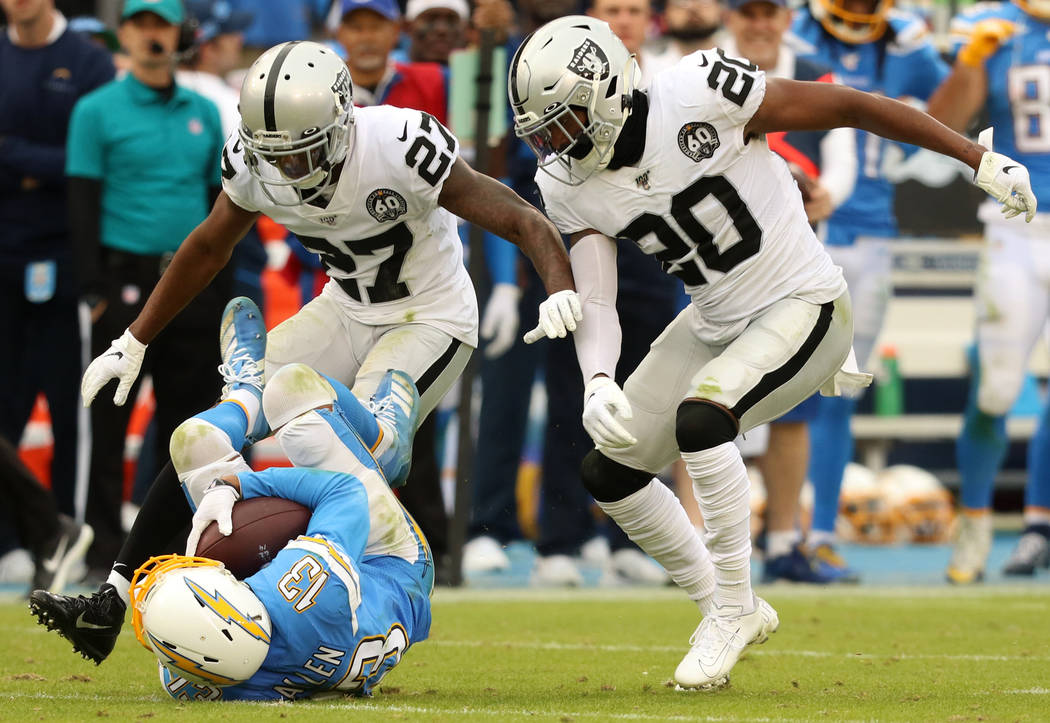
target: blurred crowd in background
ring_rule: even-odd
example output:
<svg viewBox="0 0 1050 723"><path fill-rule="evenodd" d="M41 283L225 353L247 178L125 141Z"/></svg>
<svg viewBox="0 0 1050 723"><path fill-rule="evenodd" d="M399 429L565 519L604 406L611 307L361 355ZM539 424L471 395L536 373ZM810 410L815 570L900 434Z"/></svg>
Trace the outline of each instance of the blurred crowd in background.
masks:
<svg viewBox="0 0 1050 723"><path fill-rule="evenodd" d="M960 57L984 63L970 35L953 43L948 21L967 8L929 2L891 11L889 0L817 0L795 9L778 0L476 0L0 0L8 25L0 49L0 360L0 496L0 581L53 584L48 561L73 544L86 546L85 566L72 577L91 585L104 579L150 481L167 459L170 431L218 397L218 322L225 300L243 294L259 303L271 328L316 295L326 279L318 259L285 230L265 217L239 246L230 266L152 346L154 361L126 407L114 407L104 393L88 411L79 402L80 373L133 319L188 231L204 218L220 187L220 151L238 123L237 100L243 70L266 48L291 39L320 39L347 60L357 105L389 104L428 111L460 137L468 162L478 157L479 56L493 52L490 120L484 169L536 205L535 158L513 135L505 88L507 66L522 37L549 20L583 12L605 19L641 64L643 88L656 73L698 49L722 47L773 75L840 82L917 102L929 101ZM571 339L522 344L545 293L531 265L505 240L489 238L468 246L486 257L476 284L483 309L467 516L453 519L457 451L456 394L417 433L412 474L400 497L430 540L444 580L496 579L512 565L507 546L525 540L536 549L530 579L536 585L582 585L581 563L601 568L603 584L665 584L668 577L613 524L601 518L579 481L579 463L592 445L580 422L584 391ZM859 576L835 549L839 539L878 543L947 541L955 512L945 481L920 467L944 467L922 457L879 473L856 464L849 424L859 400L815 400L742 444L754 462L753 529L765 556L766 579L816 583L856 581ZM850 131L771 138L769 144L791 163L811 220L845 269L858 314L857 351L861 366L893 361L892 351L876 348L891 287L892 255L882 241L907 236L978 236L978 196L952 164L868 141ZM624 339L617 375L621 384L687 300L680 282L631 244L619 245L619 302ZM969 411L965 419L979 449L959 442L988 483L964 500L969 558L952 561L954 583L980 580L990 534L991 485L1006 454L1005 412ZM1028 497L1025 517L1028 545L1042 546L1023 575L1046 563L1050 506ZM665 474L698 527L702 525L687 476L672 467ZM1034 113L1050 134L1050 81L1038 76ZM901 415L900 383L881 374L884 414ZM963 415L970 386L961 379L945 411ZM280 464L272 445L261 443L253 453L256 466ZM1043 409L1030 377L1019 395ZM907 187L894 204L891 182ZM1021 508L1015 497L999 507Z"/></svg>

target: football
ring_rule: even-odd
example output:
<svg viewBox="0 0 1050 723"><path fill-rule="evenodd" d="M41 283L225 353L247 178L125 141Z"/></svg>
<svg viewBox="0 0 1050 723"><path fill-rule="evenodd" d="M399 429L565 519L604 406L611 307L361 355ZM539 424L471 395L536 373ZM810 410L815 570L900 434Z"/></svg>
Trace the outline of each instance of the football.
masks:
<svg viewBox="0 0 1050 723"><path fill-rule="evenodd" d="M293 501L277 497L256 497L235 502L232 512L233 533L228 536L220 535L216 521L212 522L203 532L197 546L196 555L220 561L239 579L243 579L255 573L275 556L289 541L306 532L311 515L308 508Z"/></svg>

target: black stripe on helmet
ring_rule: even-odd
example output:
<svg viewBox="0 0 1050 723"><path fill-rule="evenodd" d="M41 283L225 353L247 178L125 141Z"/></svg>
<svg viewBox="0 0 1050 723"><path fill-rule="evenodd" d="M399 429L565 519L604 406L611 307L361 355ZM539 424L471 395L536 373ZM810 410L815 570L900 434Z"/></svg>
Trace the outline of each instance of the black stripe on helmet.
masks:
<svg viewBox="0 0 1050 723"><path fill-rule="evenodd" d="M517 86L516 77L517 69L522 53L526 46L533 36L533 32L525 37L512 57L509 73L509 86L511 93L511 101L515 106L519 106L522 102ZM514 112L518 112L517 107Z"/></svg>
<svg viewBox="0 0 1050 723"><path fill-rule="evenodd" d="M274 102L276 86L280 73L281 68L286 58L291 51L300 41L293 41L286 44L277 55L270 68L266 83L264 94L264 120L266 131L277 131Z"/></svg>

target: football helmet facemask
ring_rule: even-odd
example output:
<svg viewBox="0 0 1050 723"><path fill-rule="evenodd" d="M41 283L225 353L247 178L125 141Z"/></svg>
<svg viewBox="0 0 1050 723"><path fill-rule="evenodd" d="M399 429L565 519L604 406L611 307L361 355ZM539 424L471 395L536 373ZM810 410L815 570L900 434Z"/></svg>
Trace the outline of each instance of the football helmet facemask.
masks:
<svg viewBox="0 0 1050 723"><path fill-rule="evenodd" d="M272 47L257 59L248 70L240 92L239 110L242 120L238 133L244 148L244 158L249 171L261 184L266 196L276 205L293 206L315 199L323 194L332 182L332 170L346 158L350 144L354 117L352 80L346 65L334 52L319 43L294 41Z"/></svg>
<svg viewBox="0 0 1050 723"><path fill-rule="evenodd" d="M874 472L865 466L855 463L849 463L844 470L840 496L840 506L835 528L836 536L845 541L872 544L887 544L896 540L896 532L880 486Z"/></svg>
<svg viewBox="0 0 1050 723"><path fill-rule="evenodd" d="M174 674L196 683L218 686L235 685L249 679L261 666L269 650L272 628L269 616L263 604L246 583L239 581L219 562L205 558L176 555L153 557L135 571L130 590L133 627L139 642L156 655L160 662Z"/></svg>
<svg viewBox="0 0 1050 723"><path fill-rule="evenodd" d="M548 23L528 37L517 50L510 64L508 91L514 114L515 135L526 142L539 160L538 166L557 180L572 185L579 185L596 172L605 168L612 158L615 143L631 110L631 100L640 75L637 61L605 22L586 16L567 16Z"/></svg>
<svg viewBox="0 0 1050 723"><path fill-rule="evenodd" d="M811 13L831 35L844 42L852 44L861 44L875 41L883 35L887 27L887 16L895 0L872 0L871 12L858 12L845 9L845 0L808 0Z"/></svg>
<svg viewBox="0 0 1050 723"><path fill-rule="evenodd" d="M877 477L884 491L888 508L899 530L899 537L909 542L920 543L943 543L949 540L951 527L954 520L954 505L952 496L936 477L927 471L911 465L894 465L881 471Z"/></svg>

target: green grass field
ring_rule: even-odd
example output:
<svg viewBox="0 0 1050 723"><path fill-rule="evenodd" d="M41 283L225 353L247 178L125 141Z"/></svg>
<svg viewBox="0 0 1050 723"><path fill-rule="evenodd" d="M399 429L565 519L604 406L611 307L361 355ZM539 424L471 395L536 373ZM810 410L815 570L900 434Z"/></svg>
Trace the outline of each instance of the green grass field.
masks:
<svg viewBox="0 0 1050 723"><path fill-rule="evenodd" d="M432 639L412 648L373 699L344 699L286 704L178 704L161 693L153 657L136 643L128 624L114 653L100 668L72 654L69 643L37 626L22 601L0 602L0 720L130 720L228 721L267 720L588 721L709 720L1050 721L1050 620L1047 595L1042 588L864 588L819 590L779 587L760 591L780 612L781 630L737 665L729 689L711 693L679 693L667 684L698 620L695 608L677 590L592 590L569 592L440 590L435 597Z"/></svg>

